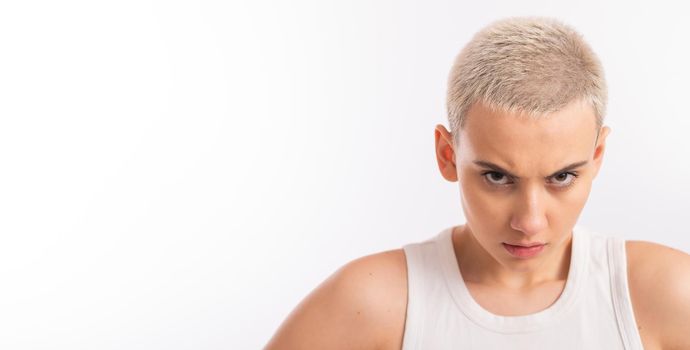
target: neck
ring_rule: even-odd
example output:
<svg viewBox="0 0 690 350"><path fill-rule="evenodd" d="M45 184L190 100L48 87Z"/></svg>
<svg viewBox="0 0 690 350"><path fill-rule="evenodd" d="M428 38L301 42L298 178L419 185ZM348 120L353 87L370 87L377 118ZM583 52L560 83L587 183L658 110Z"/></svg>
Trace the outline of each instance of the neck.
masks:
<svg viewBox="0 0 690 350"><path fill-rule="evenodd" d="M560 242L551 242L546 253L538 258L521 261L509 260L498 260L480 245L467 225L454 228L453 237L454 247L460 270L465 281L482 285L515 290L527 290L539 287L549 283L562 282L567 279L571 259L572 233Z"/></svg>

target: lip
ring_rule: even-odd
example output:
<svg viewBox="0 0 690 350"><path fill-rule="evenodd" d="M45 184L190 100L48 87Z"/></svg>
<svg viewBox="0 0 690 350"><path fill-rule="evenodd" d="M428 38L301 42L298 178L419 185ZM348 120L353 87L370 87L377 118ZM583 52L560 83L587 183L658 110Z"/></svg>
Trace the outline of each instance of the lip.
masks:
<svg viewBox="0 0 690 350"><path fill-rule="evenodd" d="M538 244L527 247L522 246L518 245L513 245L505 243L502 243L505 249L513 256L517 258L525 259L535 257L543 251L546 244Z"/></svg>
<svg viewBox="0 0 690 350"><path fill-rule="evenodd" d="M540 242L534 242L530 243L505 243L514 246L523 247L527 247L527 248L540 245L544 245L546 243Z"/></svg>

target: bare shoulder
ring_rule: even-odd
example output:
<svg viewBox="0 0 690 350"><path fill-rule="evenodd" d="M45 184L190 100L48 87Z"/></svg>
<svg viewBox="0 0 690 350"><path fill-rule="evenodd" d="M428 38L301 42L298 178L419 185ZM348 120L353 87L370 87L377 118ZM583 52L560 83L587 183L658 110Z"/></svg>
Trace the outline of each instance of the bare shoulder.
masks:
<svg viewBox="0 0 690 350"><path fill-rule="evenodd" d="M677 249L653 242L641 241L626 241L626 251L628 263L628 274L630 293L636 320L644 343L659 349L690 349L690 332L688 332L688 320L690 320L690 255Z"/></svg>
<svg viewBox="0 0 690 350"><path fill-rule="evenodd" d="M282 324L267 345L267 349L400 349L404 328L407 299L407 276L405 256L402 248L369 255L355 259L342 266L319 285L299 303Z"/></svg>

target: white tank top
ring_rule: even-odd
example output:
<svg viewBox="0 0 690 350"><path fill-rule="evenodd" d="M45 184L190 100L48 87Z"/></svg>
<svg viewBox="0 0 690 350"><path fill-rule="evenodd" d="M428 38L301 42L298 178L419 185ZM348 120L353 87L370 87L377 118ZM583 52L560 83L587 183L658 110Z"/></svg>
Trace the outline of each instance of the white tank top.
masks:
<svg viewBox="0 0 690 350"><path fill-rule="evenodd" d="M403 246L407 261L408 277L408 295L407 312L402 350L459 349L576 349L639 350L643 349L633 312L628 289L625 239L603 236L575 226L573 232L571 262L565 287L558 299L548 308L532 314L516 316L503 316L494 314L485 309L474 300L463 280L456 258L451 239L452 227L445 229L433 237L421 242L408 244Z"/></svg>

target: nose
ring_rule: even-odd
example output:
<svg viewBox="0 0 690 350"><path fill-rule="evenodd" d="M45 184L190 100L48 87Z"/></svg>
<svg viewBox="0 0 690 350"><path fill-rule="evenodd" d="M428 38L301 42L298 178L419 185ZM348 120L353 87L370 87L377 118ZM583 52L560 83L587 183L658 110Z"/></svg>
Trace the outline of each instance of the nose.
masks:
<svg viewBox="0 0 690 350"><path fill-rule="evenodd" d="M520 231L530 236L540 233L548 226L548 221L546 215L546 195L543 188L536 186L525 186L517 196L514 212L511 221L511 227L516 230Z"/></svg>

